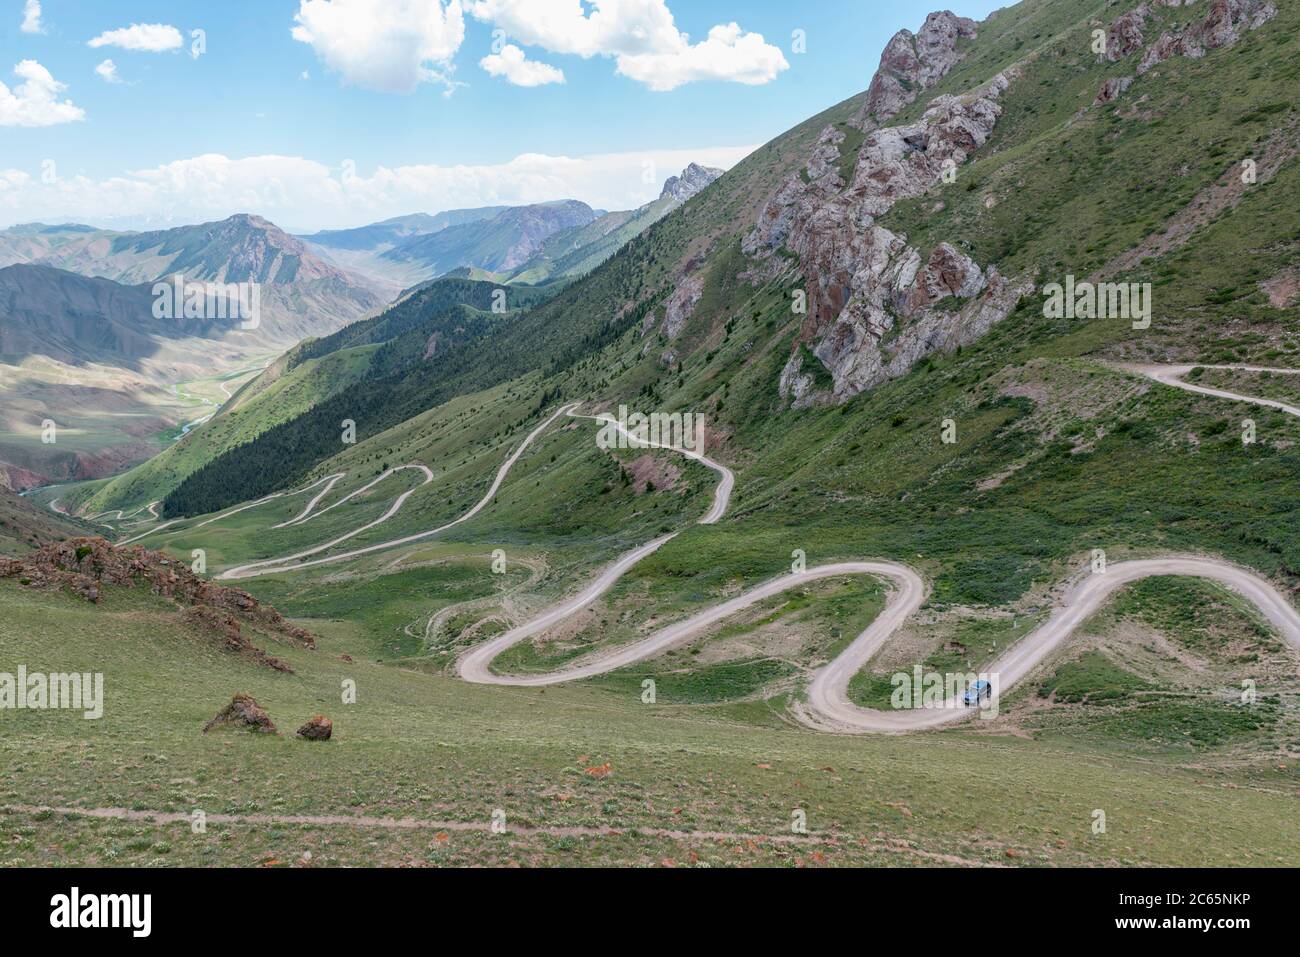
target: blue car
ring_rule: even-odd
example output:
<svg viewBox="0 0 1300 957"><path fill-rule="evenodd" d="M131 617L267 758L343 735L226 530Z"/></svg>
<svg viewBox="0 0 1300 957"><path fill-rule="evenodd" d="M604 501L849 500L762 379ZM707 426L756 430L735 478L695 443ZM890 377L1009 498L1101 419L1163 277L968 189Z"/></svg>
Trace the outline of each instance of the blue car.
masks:
<svg viewBox="0 0 1300 957"><path fill-rule="evenodd" d="M983 680L977 680L967 691L964 696L964 704L967 706L977 705L981 699L991 698L992 690L990 682Z"/></svg>

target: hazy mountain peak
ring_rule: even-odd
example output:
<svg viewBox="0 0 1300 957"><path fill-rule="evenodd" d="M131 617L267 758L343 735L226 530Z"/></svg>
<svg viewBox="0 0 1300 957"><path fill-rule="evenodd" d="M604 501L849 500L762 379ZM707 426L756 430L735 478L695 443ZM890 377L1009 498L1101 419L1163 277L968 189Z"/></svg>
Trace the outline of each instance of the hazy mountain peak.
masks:
<svg viewBox="0 0 1300 957"><path fill-rule="evenodd" d="M660 198L671 197L681 202L685 202L723 175L725 171L717 168L704 167L692 162L677 176L669 177L666 181Z"/></svg>

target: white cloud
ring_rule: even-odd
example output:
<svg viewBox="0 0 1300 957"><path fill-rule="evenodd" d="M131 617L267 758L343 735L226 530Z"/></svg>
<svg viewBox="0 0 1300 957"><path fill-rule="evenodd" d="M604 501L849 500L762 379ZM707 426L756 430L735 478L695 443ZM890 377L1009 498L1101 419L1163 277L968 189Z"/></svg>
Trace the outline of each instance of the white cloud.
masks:
<svg viewBox="0 0 1300 957"><path fill-rule="evenodd" d="M292 31L293 39L310 45L321 60L348 83L380 92L411 93L423 82L451 84L452 61L464 39L465 32L462 0L301 0Z"/></svg>
<svg viewBox="0 0 1300 957"><path fill-rule="evenodd" d="M745 32L735 23L712 27L705 41L692 45L689 36L678 29L665 0L590 0L590 14L579 0L474 0L469 12L479 20L491 22L524 44L539 46L553 53L614 57L618 72L657 91L666 91L697 80L722 80L754 85L770 82L789 65L780 49L766 42L760 34Z"/></svg>
<svg viewBox="0 0 1300 957"><path fill-rule="evenodd" d="M532 87L549 84L565 82L564 72L556 67L528 59L523 51L513 44L506 44L499 54L492 54L481 59L480 66L493 77L504 77L511 84L524 87Z"/></svg>
<svg viewBox="0 0 1300 957"><path fill-rule="evenodd" d="M15 67L13 73L24 81L12 90L0 81L0 126L42 127L83 120L86 112L68 100L58 101L58 94L66 89L66 85L59 82L36 60L22 60Z"/></svg>
<svg viewBox="0 0 1300 957"><path fill-rule="evenodd" d="M30 175L22 171L12 169L6 170L0 169L0 197L7 190L16 190L26 187L31 181Z"/></svg>
<svg viewBox="0 0 1300 957"><path fill-rule="evenodd" d="M26 0L24 8L24 18L20 27L21 32L29 34L41 34L46 32L41 20L42 12L40 0Z"/></svg>
<svg viewBox="0 0 1300 957"><path fill-rule="evenodd" d="M182 35L176 27L163 24L133 24L129 27L105 32L87 42L89 47L96 48L107 46L113 46L132 51L157 53L180 49L183 44Z"/></svg>
<svg viewBox="0 0 1300 957"><path fill-rule="evenodd" d="M99 64L94 69L95 74L107 83L114 84L118 84L123 82L117 72L117 67L112 59L106 59Z"/></svg>
<svg viewBox="0 0 1300 957"><path fill-rule="evenodd" d="M665 53L626 54L618 56L618 72L644 84L654 91L668 91L687 83L702 80L724 80L750 85L760 85L769 82L788 66L781 50L764 42L762 35L744 32L736 23L712 27L705 42L694 45L684 44L678 49Z"/></svg>
<svg viewBox="0 0 1300 957"><path fill-rule="evenodd" d="M270 155L235 159L211 153L100 181L77 175L48 183L17 170L0 171L0 224L35 221L79 221L124 229L217 220L238 212L255 212L288 228L310 229L360 225L397 215L498 204L526 204L568 198L580 199L596 208L629 209L658 197L663 181L692 162L728 169L755 148L746 146L610 154L576 157L524 154L502 164L380 167L368 176L340 176L338 170L306 158Z"/></svg>

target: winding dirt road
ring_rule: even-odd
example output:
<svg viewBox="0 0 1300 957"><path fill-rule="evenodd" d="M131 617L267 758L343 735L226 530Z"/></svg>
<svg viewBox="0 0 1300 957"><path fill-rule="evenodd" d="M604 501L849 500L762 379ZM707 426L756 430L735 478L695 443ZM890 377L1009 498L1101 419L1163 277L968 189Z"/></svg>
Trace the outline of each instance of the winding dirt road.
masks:
<svg viewBox="0 0 1300 957"><path fill-rule="evenodd" d="M886 579L894 586L882 613L837 656L814 673L805 702L795 707L795 715L808 726L821 731L899 733L931 728L968 718L981 711L949 699L941 707L886 711L858 707L848 699L849 682L925 602L929 586L913 568L891 561L847 561L816 566L776 578L637 641L549 673L523 675L494 673L490 664L506 650L567 620L612 588L628 570L681 534L675 531L632 549L610 564L580 590L525 623L468 650L457 663L459 677L474 683L519 686L554 685L602 674L646 660L695 638L717 623L758 602L815 581L843 575L868 575ZM1255 572L1205 556L1175 555L1111 563L1103 573L1083 575L1063 588L1051 617L985 668L1000 695L1026 676L1124 585L1150 576L1194 576L1219 582L1256 606L1286 640L1300 650L1300 613L1282 593ZM423 469L425 482L399 496L381 518L311 549L226 570L217 578L234 579L286 572L344 560L426 539L473 517L493 499L509 472L530 445L562 416L612 424L631 446L667 449L701 463L718 474L713 503L697 524L716 524L727 511L736 478L730 469L698 452L648 441L632 434L609 415L579 415L576 402L559 409L534 429L501 465L484 497L460 517L438 528L330 556L301 561L389 520L412 493L432 481L432 473L422 464L394 468L328 508L338 507L401 469ZM1166 385L1198 393L1275 408L1300 417L1300 409L1280 402L1200 386L1181 380L1194 366L1146 366L1122 367ZM276 528L299 524L314 516L316 506L343 476L327 476L297 492L276 494L206 520L206 524L285 495L302 494L322 484L326 486L299 515ZM1267 369L1245 366L1204 367L1300 374L1300 370Z"/></svg>
<svg viewBox="0 0 1300 957"><path fill-rule="evenodd" d="M306 562L296 560L327 549L391 518L400 508L406 498L417 489L412 489L400 496L381 518L328 543L306 551L236 567L223 572L216 578L228 580L286 572L345 560L429 538L470 519L484 508L495 496L509 471L535 439L545 431L561 416L573 413L579 404L573 403L558 410L530 433L499 469L487 492L476 504L458 518L437 528L370 546ZM425 466L416 464L402 467L424 469L430 481L433 475ZM305 512L293 521L305 520Z"/></svg>
<svg viewBox="0 0 1300 957"><path fill-rule="evenodd" d="M1250 396L1187 382L1182 379L1195 368L1228 371L1236 371L1290 375L1300 375L1300 370L1243 365L1208 365L1202 364L1180 365L1125 364L1118 368L1144 376L1160 383L1194 393L1272 408L1300 417L1300 408L1280 401Z"/></svg>

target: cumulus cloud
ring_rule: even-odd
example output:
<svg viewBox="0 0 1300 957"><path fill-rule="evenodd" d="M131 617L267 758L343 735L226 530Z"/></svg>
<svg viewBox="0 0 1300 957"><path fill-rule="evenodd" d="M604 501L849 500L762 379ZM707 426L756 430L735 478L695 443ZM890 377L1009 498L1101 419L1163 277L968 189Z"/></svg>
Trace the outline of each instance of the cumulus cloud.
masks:
<svg viewBox="0 0 1300 957"><path fill-rule="evenodd" d="M166 52L180 49L183 44L183 39L179 30L174 26L162 24L133 24L129 27L107 31L88 41L88 46L95 48L114 46L127 50L139 52Z"/></svg>
<svg viewBox="0 0 1300 957"><path fill-rule="evenodd" d="M465 28L461 0L301 0L292 31L293 38L311 46L319 58L348 83L379 92L411 93L423 82L451 84L452 61L464 40Z"/></svg>
<svg viewBox="0 0 1300 957"><path fill-rule="evenodd" d="M744 32L736 23L714 26L703 42L692 44L689 35L679 30L664 0L590 0L590 12L577 0L474 0L469 10L476 19L493 23L523 44L539 46L553 53L615 58L618 72L657 91L666 91L697 80L721 80L755 85L769 82L790 66L779 48L766 42L760 34Z"/></svg>
<svg viewBox="0 0 1300 957"><path fill-rule="evenodd" d="M14 74L24 81L11 89L0 81L0 126L42 127L83 120L86 112L68 100L59 101L58 96L67 86L55 80L46 68L34 60L22 60L14 68Z"/></svg>
<svg viewBox="0 0 1300 957"><path fill-rule="evenodd" d="M112 59L106 59L99 64L94 69L94 73L107 83L113 84L117 84L122 82L117 72L117 67Z"/></svg>
<svg viewBox="0 0 1300 957"><path fill-rule="evenodd" d="M666 53L623 54L618 57L618 72L644 84L654 91L668 91L684 84L701 80L722 80L751 85L763 85L789 66L780 50L766 43L761 35L745 32L735 23L712 27L705 42L693 45L685 43Z"/></svg>
<svg viewBox="0 0 1300 957"><path fill-rule="evenodd" d="M77 175L46 183L19 170L0 170L0 224L34 221L79 221L122 228L137 228L220 219L237 212L255 212L287 228L311 229L359 225L402 214L489 205L535 203L567 198L582 200L596 208L629 209L658 197L663 181L692 162L723 168L731 167L755 148L747 146L610 154L575 157L524 154L501 164L379 167L367 176L348 174L307 158L272 155L241 158L207 154L100 181Z"/></svg>
<svg viewBox="0 0 1300 957"><path fill-rule="evenodd" d="M26 0L24 8L24 17L20 27L21 32L29 34L41 34L45 32L44 26L41 19L42 11L40 0Z"/></svg>
<svg viewBox="0 0 1300 957"><path fill-rule="evenodd" d="M565 82L564 72L556 67L528 59L523 51L513 44L506 44L499 54L492 54L481 59L480 66L493 77L503 77L511 84L524 87L530 87Z"/></svg>

